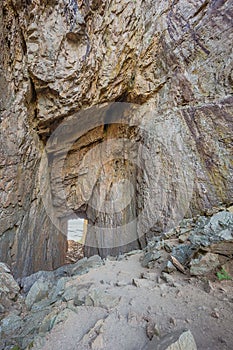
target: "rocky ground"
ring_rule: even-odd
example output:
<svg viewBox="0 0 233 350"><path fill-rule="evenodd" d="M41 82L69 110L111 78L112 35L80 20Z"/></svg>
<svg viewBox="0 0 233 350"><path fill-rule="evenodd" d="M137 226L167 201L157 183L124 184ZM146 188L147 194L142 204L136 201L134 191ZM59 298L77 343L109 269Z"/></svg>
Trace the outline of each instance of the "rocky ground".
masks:
<svg viewBox="0 0 233 350"><path fill-rule="evenodd" d="M84 257L83 246L84 245L80 243L72 240L68 240L68 248L65 260L66 265L67 264L71 264L76 262Z"/></svg>
<svg viewBox="0 0 233 350"><path fill-rule="evenodd" d="M143 251L134 251L115 258L101 259L98 255L88 259L84 258L73 264L68 264L54 271L42 271L16 282L5 264L0 265L0 290L1 296L0 313L0 349L13 350L25 349L62 350L86 350L90 349L119 350L154 350L159 349L206 350L233 349L232 337L233 305L233 268L232 264L233 244L233 220L232 207L212 215L182 221L177 228L159 237L155 237Z"/></svg>

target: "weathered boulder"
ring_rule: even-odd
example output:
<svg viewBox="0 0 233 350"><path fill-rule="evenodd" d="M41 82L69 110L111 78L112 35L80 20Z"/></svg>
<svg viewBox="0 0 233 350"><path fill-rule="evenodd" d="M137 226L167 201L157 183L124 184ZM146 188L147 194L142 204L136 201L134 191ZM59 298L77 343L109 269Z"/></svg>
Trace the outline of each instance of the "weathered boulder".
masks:
<svg viewBox="0 0 233 350"><path fill-rule="evenodd" d="M36 303L47 297L48 297L49 290L51 287L49 283L41 279L42 280L37 280L33 285L29 291L25 300L25 302L27 306L29 309Z"/></svg>
<svg viewBox="0 0 233 350"><path fill-rule="evenodd" d="M219 257L218 254L208 253L204 254L206 255L201 255L197 258L196 259L192 259L190 263L190 274L198 276L199 275L205 275L212 271L217 267L220 265Z"/></svg>
<svg viewBox="0 0 233 350"><path fill-rule="evenodd" d="M193 233L189 236L189 240L194 244L202 246L204 248L210 249L213 252L219 253L225 255L233 255L233 213L226 211L220 211L212 216L211 218L207 219L207 222L201 230L196 226ZM223 251L225 247L225 252Z"/></svg>
<svg viewBox="0 0 233 350"><path fill-rule="evenodd" d="M0 314L9 311L10 308L14 301L16 301L19 294L20 288L16 281L14 279L10 272L10 269L4 263L0 263Z"/></svg>

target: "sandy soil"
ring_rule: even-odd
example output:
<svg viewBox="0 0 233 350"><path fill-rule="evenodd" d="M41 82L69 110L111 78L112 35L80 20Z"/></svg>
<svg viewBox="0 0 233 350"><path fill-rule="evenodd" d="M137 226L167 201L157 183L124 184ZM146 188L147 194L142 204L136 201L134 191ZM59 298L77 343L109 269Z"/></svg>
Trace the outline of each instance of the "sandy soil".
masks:
<svg viewBox="0 0 233 350"><path fill-rule="evenodd" d="M73 278L72 283L76 284L92 284L90 290L100 291L109 296L119 298L119 303L114 307L106 307L82 306L76 307L75 311L70 311L67 320L55 326L40 345L35 345L33 349L54 350L85 350L90 349L121 350L132 350L147 349L150 342L149 337L157 337L179 329L190 329L194 337L199 350L233 350L233 281L209 281L205 278L192 278L177 271L165 277L166 281L161 278L161 267L158 263L153 269L143 268L140 263L140 253L125 258L121 261L106 261L105 265L99 268L93 269L85 275Z"/></svg>

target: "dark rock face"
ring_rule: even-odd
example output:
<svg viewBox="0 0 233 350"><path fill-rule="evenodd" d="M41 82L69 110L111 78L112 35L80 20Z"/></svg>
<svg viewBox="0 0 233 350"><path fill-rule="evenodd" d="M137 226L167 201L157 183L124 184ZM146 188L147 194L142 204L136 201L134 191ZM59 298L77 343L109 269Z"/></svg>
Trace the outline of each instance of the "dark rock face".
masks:
<svg viewBox="0 0 233 350"><path fill-rule="evenodd" d="M180 1L171 4L164 0L155 6L155 1L101 2L52 1L28 2L3 0L0 6L1 60L0 83L1 116L0 133L0 193L1 203L0 226L0 260L11 265L15 276L25 276L41 269L54 269L64 263L66 244L66 218L72 215L85 216L89 222L86 239L86 255L98 253L104 256L142 247L150 236L169 229L185 216L203 212L220 203L230 204L232 199L232 108L231 35L232 1ZM130 108L117 109L123 104L131 103Z"/></svg>

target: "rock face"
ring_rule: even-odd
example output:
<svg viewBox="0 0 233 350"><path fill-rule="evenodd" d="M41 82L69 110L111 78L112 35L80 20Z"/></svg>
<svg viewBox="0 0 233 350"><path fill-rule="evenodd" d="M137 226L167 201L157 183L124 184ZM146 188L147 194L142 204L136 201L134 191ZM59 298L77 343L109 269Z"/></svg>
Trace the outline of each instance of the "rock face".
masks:
<svg viewBox="0 0 233 350"><path fill-rule="evenodd" d="M140 248L151 235L169 229L186 215L202 212L220 203L230 204L233 192L232 179L232 95L231 48L232 44L231 1L161 1L157 4L153 1L104 1L48 0L34 1L3 0L0 6L1 46L0 97L1 105L0 154L1 190L0 239L0 260L10 264L15 276L24 276L42 269L54 269L65 262L67 219L76 215L88 219L85 255L98 253L103 256Z"/></svg>

